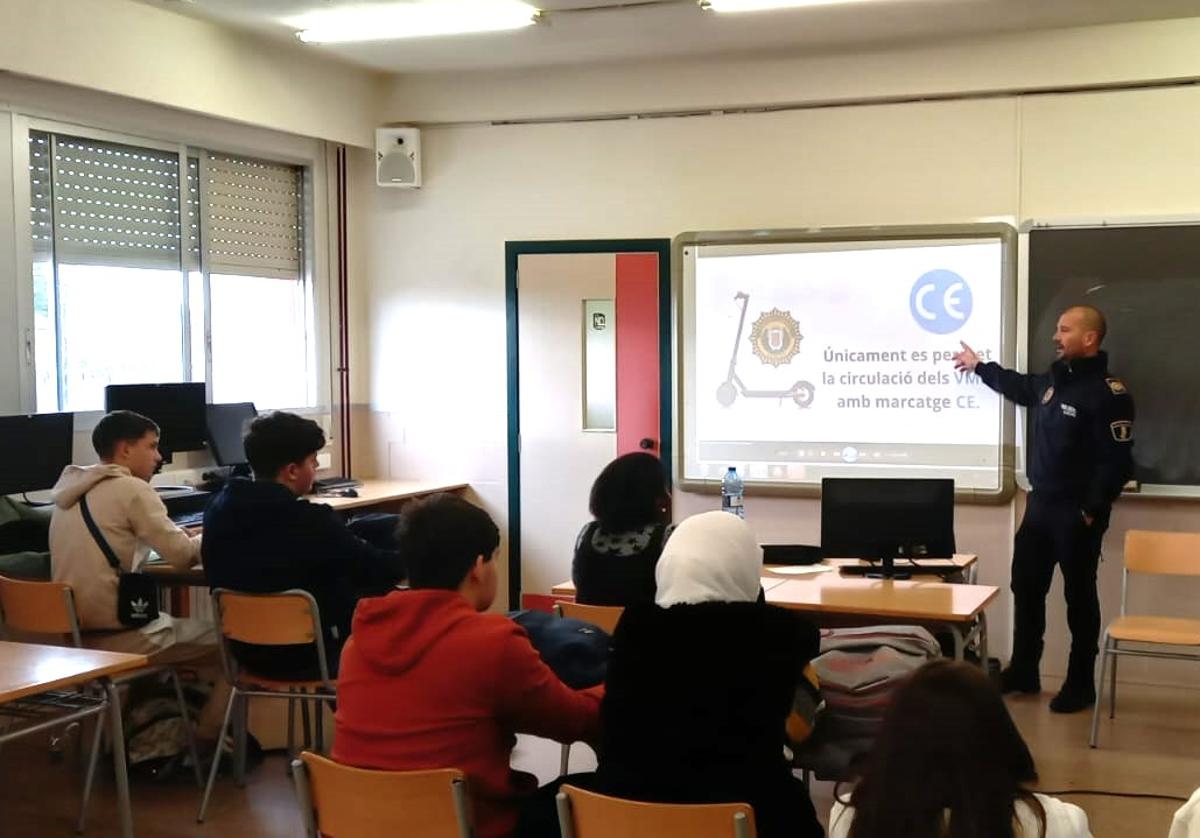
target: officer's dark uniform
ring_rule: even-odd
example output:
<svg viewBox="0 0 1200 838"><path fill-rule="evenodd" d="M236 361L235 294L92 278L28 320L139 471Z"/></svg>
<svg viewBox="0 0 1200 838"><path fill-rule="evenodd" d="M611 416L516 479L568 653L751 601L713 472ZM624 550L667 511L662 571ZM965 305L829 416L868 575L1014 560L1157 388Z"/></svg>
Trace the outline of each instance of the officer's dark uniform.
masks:
<svg viewBox="0 0 1200 838"><path fill-rule="evenodd" d="M1011 668L1017 682L1036 689L1045 625L1045 600L1056 564L1061 568L1072 643L1064 694L1072 689L1086 697L1094 689L1093 672L1100 627L1100 613L1096 582L1101 540L1109 522L1111 506L1132 473L1134 403L1123 382L1108 373L1106 352L1090 357L1056 361L1047 373L1026 376L993 363L979 363L974 370L984 383L1007 398L1032 410L1032 432L1027 473L1032 487L1023 521L1016 535L1011 580L1015 601L1014 638ZM1088 526L1084 513L1095 520Z"/></svg>

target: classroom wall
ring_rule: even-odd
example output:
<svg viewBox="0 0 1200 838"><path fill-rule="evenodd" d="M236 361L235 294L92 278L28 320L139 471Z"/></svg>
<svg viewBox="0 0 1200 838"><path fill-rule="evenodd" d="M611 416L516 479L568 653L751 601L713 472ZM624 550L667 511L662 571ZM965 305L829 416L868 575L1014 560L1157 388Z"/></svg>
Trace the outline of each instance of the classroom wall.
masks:
<svg viewBox="0 0 1200 838"><path fill-rule="evenodd" d="M506 510L504 244L506 240L673 236L685 230L959 222L1107 214L1120 217L1200 212L1200 147L1195 143L1200 89L1178 88L1043 96L1005 96L698 117L520 125L459 124L427 126L422 138L426 186L418 191L375 189L370 196L369 313L374 464L381 474L434 477L449 473L469 480L499 521ZM685 104L689 88L671 68L659 75L643 67L636 86L618 69L597 71L594 83L570 72L545 74L540 86L508 88L503 77L421 79L397 83L392 115L398 119L426 113L448 118L497 117L499 109L597 113L649 99ZM1200 529L1200 505L1131 498L1117 507L1101 574L1105 615L1116 614L1122 532L1129 527ZM960 507L956 517L961 546L981 555L980 581L1006 586L1013 534L1020 514L1020 498L1013 505ZM815 541L819 528L817 502L749 496L748 517L765 540ZM1200 51L1181 58L1175 47L1197 36L1196 20L1172 26L1133 27L1136 46L1153 72L1200 74ZM983 71L969 47L940 47L897 57L890 71L897 80L923 74L948 88ZM1071 66L1100 79L1108 63L1099 56L1064 52L1051 62L1031 67L1000 67L997 73L1057 82ZM1051 592L1046 673L1064 671L1066 630L1061 593ZM1196 671L1123 664L1124 678L1198 683ZM1010 603L1007 590L989 611L994 650L1007 655ZM1186 611L1195 598L1158 584L1135 601ZM716 496L678 494L676 517L717 506ZM807 82L797 75L789 89L773 74L762 83L787 102L802 94ZM1009 52L1028 55L1065 37L1039 33ZM586 509L562 509L560 514L585 521ZM612 79L612 100L595 91ZM1119 70L1127 51L1111 50ZM1163 50L1149 49L1157 32Z"/></svg>
<svg viewBox="0 0 1200 838"><path fill-rule="evenodd" d="M247 124L360 146L372 146L379 104L387 83L382 75L322 57L316 49L261 38L133 0L4 0L3 23L0 27L0 71L121 95Z"/></svg>
<svg viewBox="0 0 1200 838"><path fill-rule="evenodd" d="M938 42L875 47L853 51L802 54L762 53L750 57L704 56L661 62L637 62L476 72L411 74L395 79L384 114L389 121L444 122L554 118L581 115L651 113L859 101L1137 84L1194 79L1200 76L1200 17L985 35Z"/></svg>

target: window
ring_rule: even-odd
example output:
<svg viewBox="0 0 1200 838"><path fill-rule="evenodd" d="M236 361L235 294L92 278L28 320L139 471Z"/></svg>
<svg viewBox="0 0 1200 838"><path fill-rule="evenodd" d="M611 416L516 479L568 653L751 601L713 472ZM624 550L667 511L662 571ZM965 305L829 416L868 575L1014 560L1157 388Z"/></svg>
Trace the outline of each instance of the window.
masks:
<svg viewBox="0 0 1200 838"><path fill-rule="evenodd" d="M110 383L205 381L212 402L254 401L259 408L307 407L316 401L313 294L304 269L303 168L195 150L163 150L31 130L29 140L36 398L38 411L86 411L103 409L103 388Z"/></svg>

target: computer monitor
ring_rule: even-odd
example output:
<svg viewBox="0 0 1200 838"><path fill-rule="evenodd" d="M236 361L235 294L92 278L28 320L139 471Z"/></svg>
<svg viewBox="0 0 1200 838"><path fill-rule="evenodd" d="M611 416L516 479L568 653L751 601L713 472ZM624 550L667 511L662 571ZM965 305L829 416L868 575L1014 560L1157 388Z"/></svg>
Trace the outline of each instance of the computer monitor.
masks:
<svg viewBox="0 0 1200 838"><path fill-rule="evenodd" d="M821 547L824 556L889 561L894 559L951 558L955 552L954 523L954 480L947 479L825 478L822 482L821 517Z"/></svg>
<svg viewBox="0 0 1200 838"><path fill-rule="evenodd" d="M43 414L8 416L0 417L0 495L4 495L53 488L63 470L73 459L74 413L47 413Z"/></svg>
<svg viewBox="0 0 1200 838"><path fill-rule="evenodd" d="M154 421L160 428L160 449L166 462L174 452L204 449L206 440L206 392L204 383L167 383L151 384L109 385L105 387L105 411L128 410L141 414Z"/></svg>
<svg viewBox="0 0 1200 838"><path fill-rule="evenodd" d="M243 441L248 425L256 418L257 414L254 403L210 404L206 406L208 440L210 449L217 465L233 467L244 466L247 462Z"/></svg>

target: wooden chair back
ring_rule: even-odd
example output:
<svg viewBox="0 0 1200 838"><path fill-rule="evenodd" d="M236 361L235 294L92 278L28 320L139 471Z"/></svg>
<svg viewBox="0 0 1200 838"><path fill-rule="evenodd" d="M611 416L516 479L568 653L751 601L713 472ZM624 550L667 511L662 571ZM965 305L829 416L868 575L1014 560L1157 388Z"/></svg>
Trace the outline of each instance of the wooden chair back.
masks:
<svg viewBox="0 0 1200 838"><path fill-rule="evenodd" d="M79 629L72 591L69 585L60 582L19 580L0 576L0 608L5 626L15 631L33 634L50 634L70 636L76 646L80 645Z"/></svg>
<svg viewBox="0 0 1200 838"><path fill-rule="evenodd" d="M246 593L216 587L212 592L213 612L220 640L223 664L230 682L236 685L241 683L240 669L228 641L264 646L311 644L314 648L319 679L327 690L332 690L319 610L315 600L306 590L294 589L268 594ZM261 682L262 678L254 677L254 682Z"/></svg>
<svg viewBox="0 0 1200 838"><path fill-rule="evenodd" d="M1124 561L1127 571L1139 573L1200 576L1200 533L1139 530L1129 530L1126 534L1124 548Z"/></svg>
<svg viewBox="0 0 1200 838"><path fill-rule="evenodd" d="M217 588L213 593L215 611L219 616L221 633L225 638L243 643L259 645L290 645L315 643L319 634L319 618L316 604L311 595L304 591L294 590L269 594L252 594Z"/></svg>
<svg viewBox="0 0 1200 838"><path fill-rule="evenodd" d="M464 773L455 769L416 771L380 771L350 767L306 751L293 764L302 813L313 834L337 838L392 838L399 835L421 836L425 838L470 838L471 830L467 809Z"/></svg>
<svg viewBox="0 0 1200 838"><path fill-rule="evenodd" d="M558 616L577 619L595 625L611 635L614 631L624 609L619 606L586 605L572 602L558 602L555 606L555 611Z"/></svg>
<svg viewBox="0 0 1200 838"><path fill-rule="evenodd" d="M591 792L569 785L563 785L557 799L560 824L563 838L755 838L755 827L753 809L746 803L700 804L665 804L630 801Z"/></svg>

